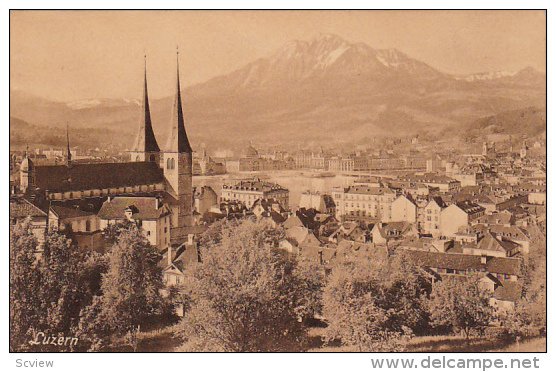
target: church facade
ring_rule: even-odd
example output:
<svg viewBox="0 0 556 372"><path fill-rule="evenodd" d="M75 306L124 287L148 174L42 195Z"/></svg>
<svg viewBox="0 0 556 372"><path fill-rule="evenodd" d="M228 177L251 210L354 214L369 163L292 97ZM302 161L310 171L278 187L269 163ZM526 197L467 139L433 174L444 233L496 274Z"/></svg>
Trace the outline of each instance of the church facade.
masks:
<svg viewBox="0 0 556 372"><path fill-rule="evenodd" d="M192 150L186 131L182 105L179 71L179 58L176 74L176 88L169 134L164 147L160 147L153 131L148 93L146 63L145 68L142 109L138 133L131 151L131 161L120 163L72 163L68 137L68 153L66 164L42 166L36 165L27 155L20 165L20 191L37 203L49 206L56 205L71 205L77 208L89 200L85 205L99 205L98 200L104 201L118 196L155 197L161 199L171 211L170 238L172 246L179 245L186 241L195 223L193 215Z"/></svg>

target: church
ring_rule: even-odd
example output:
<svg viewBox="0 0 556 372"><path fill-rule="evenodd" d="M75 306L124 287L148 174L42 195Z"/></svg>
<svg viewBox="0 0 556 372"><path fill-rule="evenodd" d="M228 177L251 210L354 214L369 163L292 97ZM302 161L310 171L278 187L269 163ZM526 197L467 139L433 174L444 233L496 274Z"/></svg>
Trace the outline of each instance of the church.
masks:
<svg viewBox="0 0 556 372"><path fill-rule="evenodd" d="M179 71L179 52L177 55L176 88L169 134L164 147L160 146L154 134L150 111L147 81L146 58L145 63L143 95L139 130L130 154L132 161L119 163L86 163L72 162L68 139L68 147L65 165L35 165L29 156L25 156L20 167L20 191L38 205L45 205L54 220L83 221L83 233L100 231L100 221L98 212L104 209L114 213L114 206L121 205L123 199L128 205L122 206L121 216L141 222L139 217L155 215L167 222L167 226L158 224L154 232L168 233L170 241L165 245L178 246L191 238L191 232L196 230L193 207L192 166L192 149L186 131L183 113ZM138 205L148 208L165 208L171 213L159 213L155 211L138 210ZM103 205L120 198L119 203L114 203L108 208ZM155 203L145 202L145 198L157 198ZM166 249L164 245L158 249Z"/></svg>

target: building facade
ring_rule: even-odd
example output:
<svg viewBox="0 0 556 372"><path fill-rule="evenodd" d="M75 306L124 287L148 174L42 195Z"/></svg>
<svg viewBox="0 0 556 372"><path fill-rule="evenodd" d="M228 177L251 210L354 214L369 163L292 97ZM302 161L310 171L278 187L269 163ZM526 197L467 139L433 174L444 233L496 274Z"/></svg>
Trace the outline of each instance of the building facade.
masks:
<svg viewBox="0 0 556 372"><path fill-rule="evenodd" d="M144 77L142 110L138 133L130 153L131 161L120 163L73 163L69 149L69 137L66 164L49 166L35 166L29 157L24 158L20 171L20 189L25 193L45 202L75 200L85 198L104 198L108 197L166 193L174 202L169 205L171 212L171 226L170 230L171 244L180 245L187 239L189 226L193 226L192 150L185 128L179 74L179 59L176 74L176 88L169 133L164 150L160 148L153 132L148 94L146 64Z"/></svg>

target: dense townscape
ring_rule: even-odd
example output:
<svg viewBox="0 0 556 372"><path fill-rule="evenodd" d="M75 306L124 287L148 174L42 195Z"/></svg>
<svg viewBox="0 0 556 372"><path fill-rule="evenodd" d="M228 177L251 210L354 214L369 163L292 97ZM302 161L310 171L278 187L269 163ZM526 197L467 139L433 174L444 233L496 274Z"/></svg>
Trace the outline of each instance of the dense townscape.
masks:
<svg viewBox="0 0 556 372"><path fill-rule="evenodd" d="M264 152L251 143L238 159L210 157L204 147L194 153L186 133L178 72L171 131L162 150L152 129L146 71L144 81L143 112L134 146L119 159L96 159L81 155L71 147L68 127L66 148L13 151L10 158L11 280L12 349L17 350L52 350L51 342L67 350L117 350L129 344L136 351L141 334L166 329L183 344L177 350L262 351L336 347L340 350L405 351L414 336L459 334L509 340L542 335L545 330L546 179L545 148L542 138L502 140L468 144L472 151L450 152L436 143L420 143L419 137L389 140L390 150L361 150L343 155L320 149ZM296 175L320 180L345 176L348 183L325 190L304 190L293 200L288 188L270 180L267 172L287 170ZM219 191L208 185L193 185L194 175L213 177L226 174ZM398 153L399 145L410 149L405 155Z"/></svg>

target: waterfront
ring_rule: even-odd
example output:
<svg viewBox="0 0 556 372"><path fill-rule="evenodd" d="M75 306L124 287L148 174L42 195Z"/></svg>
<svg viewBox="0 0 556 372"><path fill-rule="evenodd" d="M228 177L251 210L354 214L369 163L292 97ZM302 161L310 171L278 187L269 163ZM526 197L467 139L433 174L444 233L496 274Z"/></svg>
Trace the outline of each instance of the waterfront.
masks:
<svg viewBox="0 0 556 372"><path fill-rule="evenodd" d="M260 173L262 172L250 172L220 175L210 176L199 176L193 177L193 186L210 186L220 196L223 183L234 183L242 179L246 179L256 177L272 182L276 183L290 190L290 208L296 208L299 204L301 193L308 190L313 191L318 191L322 193L329 193L335 187L344 187L350 185L357 176L340 174L324 177L319 177L305 171L293 170L289 171L279 171Z"/></svg>

